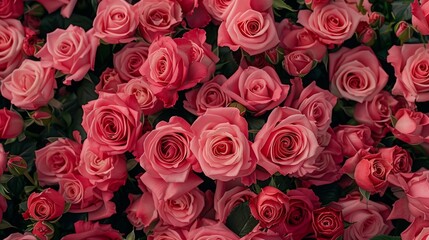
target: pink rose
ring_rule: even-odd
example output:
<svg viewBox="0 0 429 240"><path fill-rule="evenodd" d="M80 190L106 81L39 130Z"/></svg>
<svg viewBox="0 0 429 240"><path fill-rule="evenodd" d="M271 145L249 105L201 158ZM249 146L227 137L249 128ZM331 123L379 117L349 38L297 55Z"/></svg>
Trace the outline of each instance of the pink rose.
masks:
<svg viewBox="0 0 429 240"><path fill-rule="evenodd" d="M223 223L219 222L217 223L213 222L199 227L195 225L195 226L192 227L188 233L187 239L190 240L209 240L213 239L222 240L239 240L239 237L224 225Z"/></svg>
<svg viewBox="0 0 429 240"><path fill-rule="evenodd" d="M151 115L156 113L163 109L163 105L162 101L157 98L152 91L149 85L144 78L140 77L140 78L131 79L126 83L120 84L118 87L118 92L127 94L128 95L134 95L136 98L141 110L144 115Z"/></svg>
<svg viewBox="0 0 429 240"><path fill-rule="evenodd" d="M25 57L22 49L25 36L24 29L20 21L13 19L0 19L0 37L5 40L0 43L0 79L4 78L20 65Z"/></svg>
<svg viewBox="0 0 429 240"><path fill-rule="evenodd" d="M175 27L182 22L182 9L178 1L164 0L144 0L146 1L141 1L134 5L134 9L138 17L139 24L138 29L140 33L146 41L151 42L155 40L156 38L173 32Z"/></svg>
<svg viewBox="0 0 429 240"><path fill-rule="evenodd" d="M134 96L128 96L124 94L113 94L101 92L99 98L90 102L83 106L83 115L82 126L86 132L89 143L89 149L100 157L109 156L120 154L133 150L138 139L142 133L141 112L136 99Z"/></svg>
<svg viewBox="0 0 429 240"><path fill-rule="evenodd" d="M409 225L407 229L404 230L401 234L401 238L404 239L415 240L424 239L428 239L429 237L429 221L419 217L420 218L415 218L413 222Z"/></svg>
<svg viewBox="0 0 429 240"><path fill-rule="evenodd" d="M371 136L371 130L367 126L363 125L355 125L357 126L349 125L340 125L334 128L337 138L337 140L342 147L343 153L345 157L350 157L354 155L361 149L366 149L371 147L374 145L374 141Z"/></svg>
<svg viewBox="0 0 429 240"><path fill-rule="evenodd" d="M382 158L387 160L392 166L393 167L392 172L393 173L407 173L411 172L411 168L413 163L413 160L407 150L404 149L396 145L395 146L388 148L380 148L378 152L380 153Z"/></svg>
<svg viewBox="0 0 429 240"><path fill-rule="evenodd" d="M98 95L100 91L111 93L116 93L118 90L118 85L122 83L122 82L118 74L115 69L110 68L106 68L102 73L100 77L100 82L96 85L95 90Z"/></svg>
<svg viewBox="0 0 429 240"><path fill-rule="evenodd" d="M194 156L190 149L190 143L194 136L188 123L180 117L174 116L168 122L162 121L156 125L155 129L147 133L139 140L136 151L138 153L136 156L141 165L147 172L155 177L160 177L167 182L185 182L194 165L197 164Z"/></svg>
<svg viewBox="0 0 429 240"><path fill-rule="evenodd" d="M250 0L244 1L234 1L230 11L225 21L222 22L219 28L218 34L218 46L228 46L231 50L236 51L241 48L251 55L256 55L274 47L280 42L276 30L272 13L270 14L268 9L261 10L256 9L252 9L251 2Z"/></svg>
<svg viewBox="0 0 429 240"><path fill-rule="evenodd" d="M372 49L366 46L360 46L352 49L350 49L343 47L338 51L329 55L329 76L331 84L330 85L331 92L335 95L349 100L353 100L362 103L362 102L371 100L383 89L387 82L388 76L381 66Z"/></svg>
<svg viewBox="0 0 429 240"><path fill-rule="evenodd" d="M3 174L7 167L8 159L7 160L8 156L8 155L4 150L3 144L0 143L0 176L3 175Z"/></svg>
<svg viewBox="0 0 429 240"><path fill-rule="evenodd" d="M289 75L297 77L303 77L309 73L313 68L316 64L315 60L313 58L310 54L303 50L296 50L285 55L284 57L283 66Z"/></svg>
<svg viewBox="0 0 429 240"><path fill-rule="evenodd" d="M239 239L242 240L292 240L292 239L289 234L285 236L282 234L276 233L268 229L267 231L263 229L257 229L255 228L254 230L241 238Z"/></svg>
<svg viewBox="0 0 429 240"><path fill-rule="evenodd" d="M77 81L82 80L89 70L94 68L96 51L99 43L99 40L94 36L93 29L87 32L81 27L71 25L65 30L59 28L52 32L47 34L46 43L41 49L40 51L35 54L35 57L41 58L42 67L52 67L67 75L63 84L70 85L72 80Z"/></svg>
<svg viewBox="0 0 429 240"><path fill-rule="evenodd" d="M190 144L191 149L198 161L205 175L213 179L224 181L228 181L239 177L243 177L252 173L256 167L256 160L253 152L251 148L251 143L248 139L248 128L246 120L240 114L238 108L212 108L207 110L205 114L197 118L192 125L191 129L195 135Z"/></svg>
<svg viewBox="0 0 429 240"><path fill-rule="evenodd" d="M304 1L307 7L311 9L313 9L317 6L323 6L329 3L331 1L327 0L306 0Z"/></svg>
<svg viewBox="0 0 429 240"><path fill-rule="evenodd" d="M2 81L1 90L2 95L18 107L28 110L35 110L40 107L47 105L54 95L54 90L58 87L54 75L54 70L51 68L45 68L40 62L31 60L24 60L20 67L16 69Z"/></svg>
<svg viewBox="0 0 429 240"><path fill-rule="evenodd" d="M298 23L302 24L308 30L316 34L321 42L327 45L340 45L345 41L352 37L360 21L363 20L363 16L350 6L343 2L332 2L332 3L325 5L324 4L315 6L313 11L307 10L301 10L298 14Z"/></svg>
<svg viewBox="0 0 429 240"><path fill-rule="evenodd" d="M127 217L130 222L137 230L141 230L145 228L145 227L149 227L151 223L158 219L158 213L156 208L155 210L155 204L151 192L145 192L140 196L133 195L129 195L130 204L125 211Z"/></svg>
<svg viewBox="0 0 429 240"><path fill-rule="evenodd" d="M318 169L314 166L316 159L322 150L318 143L316 136L317 132L317 128L314 123L308 120L307 117L297 110L290 108L279 108L273 110L269 116L267 121L260 131L256 134L254 142L252 146L257 156L259 165L272 175L278 172L283 175L289 175L301 177Z"/></svg>
<svg viewBox="0 0 429 240"><path fill-rule="evenodd" d="M286 194L285 194L275 187L269 186L262 188L261 192L254 198L250 199L249 203L249 207L253 216L258 220L261 227L266 228L276 229L279 227L278 225L284 222L287 214L288 208L287 208L289 200Z"/></svg>
<svg viewBox="0 0 429 240"><path fill-rule="evenodd" d="M395 137L407 143L412 144L420 144L424 142L429 142L429 115L421 112L415 112L407 108L400 108L395 114L396 122L391 130Z"/></svg>
<svg viewBox="0 0 429 240"><path fill-rule="evenodd" d="M206 1L202 1L202 2L205 7L207 11L211 16L215 22L215 23L219 24L227 18L229 12L232 7L234 1L232 0L204 0Z"/></svg>
<svg viewBox="0 0 429 240"><path fill-rule="evenodd" d="M408 102L422 102L429 101L429 85L428 80L429 70L427 69L429 65L428 56L429 58L429 50L426 49L423 44L405 44L402 46L392 46L388 53L387 61L394 67L395 75L397 79L392 90L392 94L404 96Z"/></svg>
<svg viewBox="0 0 429 240"><path fill-rule="evenodd" d="M425 0L421 0L420 3L421 1L420 5L418 0L413 0L415 1L411 4L412 22L413 26L422 34L425 35L429 35L429 12L428 8L429 4L429 1Z"/></svg>
<svg viewBox="0 0 429 240"><path fill-rule="evenodd" d="M85 222L81 220L74 223L75 231L76 233L67 235L60 239L63 240L88 239L101 239L118 240L122 240L122 234L118 231L112 228L110 224L101 224L98 222Z"/></svg>
<svg viewBox="0 0 429 240"><path fill-rule="evenodd" d="M66 18L68 18L70 17L77 2L77 0L35 0L38 2L43 5L43 7L49 12L47 13L51 13L55 11L60 8L61 8L61 15Z"/></svg>
<svg viewBox="0 0 429 240"><path fill-rule="evenodd" d="M3 108L4 109L0 109L0 122L2 123L0 126L0 139L3 139L14 138L21 134L24 129L24 121L21 116L17 113L13 111ZM1 176L1 171L0 174Z"/></svg>
<svg viewBox="0 0 429 240"><path fill-rule="evenodd" d="M141 76L139 70L142 65L147 58L148 52L149 44L145 42L132 42L127 44L118 52L114 54L113 59L114 68L118 73L120 77L123 81L128 81L134 78L137 78Z"/></svg>
<svg viewBox="0 0 429 240"><path fill-rule="evenodd" d="M0 18L4 19L9 18L18 18L23 14L24 10L24 5L23 0L5 0L7 1L2 1L0 4Z"/></svg>
<svg viewBox="0 0 429 240"><path fill-rule="evenodd" d="M362 189L371 193L371 194L378 193L383 195L388 186L388 177L393 168L390 162L386 159L382 157L381 153L376 154L368 154L361 157L355 168L354 173L354 178L358 186Z"/></svg>
<svg viewBox="0 0 429 240"><path fill-rule="evenodd" d="M344 221L354 224L352 224L344 230L344 239L349 239L366 240L378 235L388 234L393 228L392 222L386 220L390 210L387 205L362 198L358 192L354 192L341 199L337 202L332 202L329 206L337 209L341 209Z"/></svg>
<svg viewBox="0 0 429 240"><path fill-rule="evenodd" d="M74 141L70 139L64 138L60 138L53 142L48 144L44 147L40 149L35 151L35 164L37 171L39 181L41 186L48 185L52 185L57 184L60 179L66 174L74 171L80 160L80 156L82 147L81 144Z"/></svg>
<svg viewBox="0 0 429 240"><path fill-rule="evenodd" d="M58 219L63 213L65 209L65 201L61 194L50 188L48 188L39 193L32 192L29 197L27 201L27 210L23 214L24 219L30 218L36 221L45 221L45 220L49 221Z"/></svg>
<svg viewBox="0 0 429 240"><path fill-rule="evenodd" d="M265 67L261 69L251 66L246 68L239 67L235 73L225 82L222 85L222 90L233 99L243 105L250 111L255 112L255 117L263 114L267 111L276 107L285 100L289 89L289 85L282 84L278 75L272 67Z"/></svg>
<svg viewBox="0 0 429 240"><path fill-rule="evenodd" d="M98 6L96 16L93 22L94 30L94 35L102 40L107 43L112 44L125 43L130 42L134 40L134 34L138 24L138 17L132 8L132 5L124 0L103 0Z"/></svg>
<svg viewBox="0 0 429 240"><path fill-rule="evenodd" d="M186 101L185 99L183 103L183 107L188 111L195 115L202 116L209 108L226 107L233 101L224 91L221 87L222 84L227 81L224 75L216 75L213 79L209 81L204 83L200 88L194 88L185 93Z"/></svg>
<svg viewBox="0 0 429 240"><path fill-rule="evenodd" d="M19 233L15 233L11 234L3 240L37 240L37 238L30 233L29 232L25 232L24 234Z"/></svg>
<svg viewBox="0 0 429 240"><path fill-rule="evenodd" d="M181 228L173 228L170 226L159 226L157 225L152 234L148 236L148 240L186 240L187 232L187 231Z"/></svg>

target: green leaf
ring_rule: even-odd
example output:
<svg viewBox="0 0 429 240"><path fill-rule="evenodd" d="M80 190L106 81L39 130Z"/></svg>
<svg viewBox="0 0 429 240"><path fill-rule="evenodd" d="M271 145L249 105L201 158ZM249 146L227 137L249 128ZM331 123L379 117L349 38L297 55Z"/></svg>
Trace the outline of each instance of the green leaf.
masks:
<svg viewBox="0 0 429 240"><path fill-rule="evenodd" d="M2 184L0 184L0 195L1 195L8 200L11 200L10 196L9 198L9 193L10 193L6 187Z"/></svg>
<svg viewBox="0 0 429 240"><path fill-rule="evenodd" d="M85 79L81 81L81 84L76 92L78 101L80 105L84 105L88 103L89 101L97 99L98 97L97 93L95 91L95 84L92 82Z"/></svg>
<svg viewBox="0 0 429 240"><path fill-rule="evenodd" d="M368 200L370 199L370 194L371 196L370 192L367 191L361 188L359 188L359 191L362 197Z"/></svg>
<svg viewBox="0 0 429 240"><path fill-rule="evenodd" d="M248 202L244 202L233 209L226 221L226 226L239 236L242 237L251 232L258 223L258 222L252 215L250 211L249 204Z"/></svg>
<svg viewBox="0 0 429 240"><path fill-rule="evenodd" d="M294 12L298 11L296 10L294 10L291 6L287 4L282 0L274 0L273 3L273 8L277 10L286 10Z"/></svg>
<svg viewBox="0 0 429 240"><path fill-rule="evenodd" d="M394 19L399 20L404 20L406 21L411 19L412 18L411 9L411 0L408 0L404 1L394 1L392 4L392 12Z"/></svg>
<svg viewBox="0 0 429 240"><path fill-rule="evenodd" d="M372 240L401 240L401 237L399 236L394 236L382 235L378 235L380 236L376 236L372 238L370 239Z"/></svg>
<svg viewBox="0 0 429 240"><path fill-rule="evenodd" d="M313 190L320 200L323 205L326 205L332 202L337 202L340 197L342 188L336 183L331 183L333 184L329 184L320 186L315 186L314 185Z"/></svg>
<svg viewBox="0 0 429 240"><path fill-rule="evenodd" d="M127 171L131 171L133 169L137 166L138 162L136 159L129 159L127 162Z"/></svg>
<svg viewBox="0 0 429 240"><path fill-rule="evenodd" d="M135 240L135 234L134 230L132 231L127 235L126 240Z"/></svg>
<svg viewBox="0 0 429 240"><path fill-rule="evenodd" d="M12 224L7 221L3 219L0 224L0 230L2 230L10 228L16 228L16 227L12 225Z"/></svg>

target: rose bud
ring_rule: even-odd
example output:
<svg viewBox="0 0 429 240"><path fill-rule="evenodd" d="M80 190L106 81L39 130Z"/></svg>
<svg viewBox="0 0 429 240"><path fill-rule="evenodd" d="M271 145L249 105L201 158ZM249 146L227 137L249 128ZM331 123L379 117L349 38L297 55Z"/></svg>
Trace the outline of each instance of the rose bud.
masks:
<svg viewBox="0 0 429 240"><path fill-rule="evenodd" d="M413 29L411 25L404 21L400 21L395 25L394 29L396 36L402 41L400 42L404 42L408 40L412 37L413 33Z"/></svg>
<svg viewBox="0 0 429 240"><path fill-rule="evenodd" d="M381 13L377 12L372 12L369 17L369 23L371 27L378 28L376 27L380 28L383 25L385 20L385 16Z"/></svg>
<svg viewBox="0 0 429 240"><path fill-rule="evenodd" d="M297 77L303 77L306 75L312 70L315 65L315 60L304 51L301 51L297 50L299 51L294 51L284 56L283 66L289 75Z"/></svg>
<svg viewBox="0 0 429 240"><path fill-rule="evenodd" d="M33 192L29 197L27 203L27 210L23 214L23 218L27 220L30 218L36 221L50 221L58 219L63 213L65 209L65 201L63 197L60 193L55 190L51 188L48 188L39 193Z"/></svg>
<svg viewBox="0 0 429 240"><path fill-rule="evenodd" d="M329 0L305 0L305 1L306 6L310 9L314 9L317 6L325 5L325 4L329 3Z"/></svg>
<svg viewBox="0 0 429 240"><path fill-rule="evenodd" d="M283 56L283 50L280 48L272 48L272 49L265 51L265 56L266 60L272 64L276 64L280 61Z"/></svg>
<svg viewBox="0 0 429 240"><path fill-rule="evenodd" d="M44 41L38 38L37 33L30 28L26 27L24 27L25 34L25 38L23 44L23 49L24 53L28 56L34 56L35 53L43 47Z"/></svg>
<svg viewBox="0 0 429 240"><path fill-rule="evenodd" d="M357 37L358 37L359 42L367 46L372 46L377 38L377 34L376 33L371 27L367 27L360 32Z"/></svg>
<svg viewBox="0 0 429 240"><path fill-rule="evenodd" d="M317 239L324 240L332 239L334 240L338 238L343 235L344 231L344 226L342 214L341 210L338 210L331 207L323 207L313 211L312 219L312 226L315 233Z"/></svg>
<svg viewBox="0 0 429 240"><path fill-rule="evenodd" d="M23 175L26 171L27 173L28 167L26 161L20 156L11 156L8 160L7 164L8 170L12 175L17 176Z"/></svg>
<svg viewBox="0 0 429 240"><path fill-rule="evenodd" d="M264 228L269 228L274 227L283 222L286 216L286 204L289 200L286 194L285 194L278 189L270 186L266 186L262 190L258 195L258 196L249 200L249 205L252 215L260 222L260 226Z"/></svg>
<svg viewBox="0 0 429 240"><path fill-rule="evenodd" d="M41 126L48 126L52 117L50 110L47 108L41 108L31 113L30 117L35 121L35 123Z"/></svg>
<svg viewBox="0 0 429 240"><path fill-rule="evenodd" d="M0 110L0 139L3 139L14 138L21 134L24 128L24 121L21 116L17 113L13 111L4 108Z"/></svg>
<svg viewBox="0 0 429 240"><path fill-rule="evenodd" d="M36 223L33 228L32 233L35 236L40 240L47 240L51 239L54 235L54 227L49 223L44 221L40 221Z"/></svg>

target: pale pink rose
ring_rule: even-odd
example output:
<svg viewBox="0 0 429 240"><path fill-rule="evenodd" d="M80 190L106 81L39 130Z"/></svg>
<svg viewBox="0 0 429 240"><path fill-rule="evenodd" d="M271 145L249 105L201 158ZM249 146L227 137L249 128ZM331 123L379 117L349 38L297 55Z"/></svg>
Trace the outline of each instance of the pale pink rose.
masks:
<svg viewBox="0 0 429 240"><path fill-rule="evenodd" d="M181 23L183 16L182 9L178 1L164 0L146 0L144 1L140 1L133 6L138 18L139 23L138 28L139 32L146 41L151 42L155 40L158 37L169 34L173 32L175 27Z"/></svg>
<svg viewBox="0 0 429 240"><path fill-rule="evenodd" d="M236 51L240 48L242 49L251 55L256 55L274 47L280 42L277 33L272 13L269 12L269 9L253 9L251 5L252 5L250 0L243 1L233 1L231 8L225 20L220 25L218 33L218 46L228 46L231 50Z"/></svg>
<svg viewBox="0 0 429 240"><path fill-rule="evenodd" d="M24 121L20 114L16 112L9 110L5 108L1 108L3 109L0 109L0 123L1 121L0 130L0 139L3 139L14 138L21 134L24 129ZM0 176L2 171L0 169Z"/></svg>
<svg viewBox="0 0 429 240"><path fill-rule="evenodd" d="M401 238L404 239L414 240L427 239L429 238L429 220L424 220L423 218L419 217L420 218L415 218L413 222L409 225L407 229L404 230L401 234Z"/></svg>
<svg viewBox="0 0 429 240"><path fill-rule="evenodd" d="M35 57L41 58L42 67L52 67L67 75L63 84L70 85L72 80L77 81L82 80L89 70L94 68L96 51L100 41L94 36L93 28L86 33L82 27L70 25L66 30L58 28L54 31L47 34L46 43L35 55Z"/></svg>
<svg viewBox="0 0 429 240"><path fill-rule="evenodd" d="M187 235L187 231L185 229L179 228L173 228L170 226L159 226L157 225L154 230L152 234L148 236L148 240L186 240Z"/></svg>
<svg viewBox="0 0 429 240"><path fill-rule="evenodd" d="M372 49L366 46L361 46L351 49L344 47L338 51L329 55L329 70L330 86L331 92L335 95L349 100L353 100L362 103L362 102L371 100L383 89L387 82L388 76L381 66L377 58Z"/></svg>
<svg viewBox="0 0 429 240"><path fill-rule="evenodd" d="M0 37L5 40L0 42L0 79L4 78L9 74L21 64L25 56L22 49L25 36L24 29L20 21L15 19L0 19Z"/></svg>
<svg viewBox="0 0 429 240"><path fill-rule="evenodd" d="M99 156L102 157L120 154L133 150L138 139L142 133L142 122L140 121L142 116L139 106L135 97L123 94L124 93L113 94L101 92L98 99L91 101L82 107L83 111L82 126L87 134L89 149Z"/></svg>
<svg viewBox="0 0 429 240"><path fill-rule="evenodd" d="M190 148L197 159L205 175L213 179L224 181L228 181L239 177L243 177L252 173L256 167L256 159L251 148L251 143L248 139L248 128L246 120L240 115L240 111L236 108L231 108L210 108L192 124L191 129L195 135L191 142Z"/></svg>
<svg viewBox="0 0 429 240"><path fill-rule="evenodd" d="M136 156L141 166L145 169L147 173L156 177L160 177L167 182L185 182L194 165L198 163L190 149L190 142L194 135L191 130L189 123L182 118L174 116L168 122L162 121L157 124L155 129L145 134L138 142L136 152L139 152Z"/></svg>
<svg viewBox="0 0 429 240"><path fill-rule="evenodd" d="M301 177L318 169L315 165L316 159L323 150L320 146L317 140L317 126L299 111L295 109L284 107L280 107L273 110L269 116L267 121L262 128L256 135L252 147L256 154L258 159L258 165L263 168L272 175L278 172L283 175L289 175Z"/></svg>
<svg viewBox="0 0 429 240"><path fill-rule="evenodd" d="M224 75L216 75L213 79L209 81L204 83L200 88L194 88L185 93L186 100L183 101L183 107L188 111L195 115L202 116L209 108L226 107L233 101L224 91L221 87L222 84L227 81Z"/></svg>
<svg viewBox="0 0 429 240"><path fill-rule="evenodd" d="M345 41L352 37L360 21L363 21L363 16L350 6L343 2L331 2L330 4L324 5L318 5L314 7L313 11L307 10L300 10L298 14L298 23L302 24L308 30L316 34L321 42L327 45L340 45Z"/></svg>
<svg viewBox="0 0 429 240"><path fill-rule="evenodd" d="M425 142L429 142L429 115L421 112L416 112L411 110L407 108L401 108L395 113L394 118L396 119L396 123L393 124L393 128L391 130L395 137L407 143L412 144L420 144Z"/></svg>
<svg viewBox="0 0 429 240"><path fill-rule="evenodd" d="M410 155L408 151L404 149L399 146L395 145L395 146L388 148L380 148L378 151L381 155L382 158L387 160L392 166L393 167L392 172L393 173L406 173L411 172L411 168L413 163L413 160Z"/></svg>
<svg viewBox="0 0 429 240"><path fill-rule="evenodd" d="M43 7L49 12L47 13L51 13L55 11L60 8L61 8L61 15L66 18L68 18L70 17L77 2L77 0L35 0L38 2L43 5Z"/></svg>
<svg viewBox="0 0 429 240"><path fill-rule="evenodd" d="M287 195L278 189L271 186L267 186L262 188L260 193L255 197L249 200L249 206L251 213L255 219L259 221L260 227L265 228L275 229L274 231L278 231L279 225L282 225L288 213L288 207L289 199Z"/></svg>
<svg viewBox="0 0 429 240"><path fill-rule="evenodd" d="M344 239L366 240L378 235L387 235L393 228L391 221L388 221L387 218L390 212L390 209L387 205L362 198L357 191L342 198L337 202L332 202L329 206L337 209L342 210L343 220L352 224L344 230Z"/></svg>
<svg viewBox="0 0 429 240"><path fill-rule="evenodd" d="M80 156L82 148L81 144L70 139L64 138L60 138L53 142L48 144L44 147L40 149L35 151L35 165L37 170L38 178L41 186L48 185L52 185L57 184L60 179L66 174L74 172L80 160Z"/></svg>
<svg viewBox="0 0 429 240"><path fill-rule="evenodd" d="M429 5L429 1L425 0L421 0L419 5L419 0L413 0L415 1L411 4L412 22L413 26L422 34L425 35L429 35L429 8L428 10Z"/></svg>
<svg viewBox="0 0 429 240"><path fill-rule="evenodd" d="M19 233L15 233L11 234L3 240L37 240L37 238L30 233L29 232L25 232L24 234Z"/></svg>
<svg viewBox="0 0 429 240"><path fill-rule="evenodd" d="M7 18L19 18L24 12L24 5L23 0L5 0L0 3L0 18L6 19Z"/></svg>
<svg viewBox="0 0 429 240"><path fill-rule="evenodd" d="M98 188L103 191L117 191L121 186L125 185L127 178L127 171L126 160L124 155L114 155L103 158L101 158L96 154L89 149L90 142L86 140L83 144L82 151L80 155L80 161L77 167L78 172L83 176L88 179L90 183L94 185Z"/></svg>
<svg viewBox="0 0 429 240"><path fill-rule="evenodd" d="M234 1L235 0L206 0L202 2L204 5L207 11L211 16L216 24L219 24L226 19L229 14L229 10L230 10Z"/></svg>
<svg viewBox="0 0 429 240"><path fill-rule="evenodd" d="M366 149L371 147L374 145L374 141L371 136L371 130L367 126L363 125L340 125L334 128L337 138L337 140L342 147L344 156L349 157L353 156L361 149Z"/></svg>
<svg viewBox="0 0 429 240"><path fill-rule="evenodd" d="M145 228L145 227L149 227L151 223L158 219L158 214L151 192L144 192L143 195L138 196L129 194L130 204L125 211L127 217L130 222L137 230L141 230Z"/></svg>
<svg viewBox="0 0 429 240"><path fill-rule="evenodd" d="M98 220L109 217L116 213L116 207L114 203L110 201L113 197L113 192L107 191L103 191L99 189L94 185L85 177L77 173L70 173L61 177L59 181L59 191L63 196L66 201L71 204L69 212L74 213L88 213L88 220L93 221Z"/></svg>
<svg viewBox="0 0 429 240"><path fill-rule="evenodd" d="M124 93L128 95L134 95L136 98L141 110L144 115L151 115L156 113L163 109L163 105L162 101L157 98L154 94L150 88L149 84L145 80L145 79L141 77L139 78L135 78L130 80L126 83L120 84L118 87L118 92Z"/></svg>
<svg viewBox="0 0 429 240"><path fill-rule="evenodd" d="M135 37L134 36L135 31L138 25L138 16L132 8L132 5L124 0L103 0L98 6L95 18L93 22L94 30L94 36L102 40L107 43L112 44L125 43L133 41Z"/></svg>
<svg viewBox="0 0 429 240"><path fill-rule="evenodd" d="M115 69L110 68L106 68L102 73L100 77L100 82L96 85L95 90L95 91L98 95L100 91L111 93L116 93L118 90L118 85L122 83L121 79Z"/></svg>
<svg viewBox="0 0 429 240"><path fill-rule="evenodd" d="M248 67L239 67L235 73L225 82L222 85L222 90L233 99L243 105L250 111L254 112L256 116L262 115L267 111L279 106L286 98L289 90L289 85L282 84L278 75L272 67L265 67L261 69L250 66Z"/></svg>
<svg viewBox="0 0 429 240"><path fill-rule="evenodd" d="M122 240L122 234L118 231L112 228L110 224L101 224L98 222L85 222L81 220L74 223L75 233L64 236L61 240L65 240L88 239L101 239L118 240Z"/></svg>
<svg viewBox="0 0 429 240"><path fill-rule="evenodd" d="M132 42L127 44L118 52L114 54L113 59L114 68L118 73L120 77L123 81L128 81L134 78L137 78L141 76L139 70L142 65L146 59L148 54L149 44L145 42Z"/></svg>
<svg viewBox="0 0 429 240"><path fill-rule="evenodd" d="M4 79L3 79L1 87L1 92L3 96L11 101L11 103L18 107L28 110L35 110L40 107L47 105L54 95L54 90L58 87L54 75L54 69L44 67L40 62L31 60L24 60L20 67L16 69Z"/></svg>
<svg viewBox="0 0 429 240"><path fill-rule="evenodd" d="M405 44L401 46L393 46L389 49L388 54L387 61L394 67L396 79L397 79L392 90L392 94L404 96L408 102L422 102L429 101L429 69L429 50L427 50L423 44Z"/></svg>
<svg viewBox="0 0 429 240"><path fill-rule="evenodd" d="M239 238L236 234L226 227L223 223L219 222L212 222L208 224L201 226L197 226L196 224L192 227L188 233L187 239L190 240L209 240L213 239L220 240L239 240Z"/></svg>

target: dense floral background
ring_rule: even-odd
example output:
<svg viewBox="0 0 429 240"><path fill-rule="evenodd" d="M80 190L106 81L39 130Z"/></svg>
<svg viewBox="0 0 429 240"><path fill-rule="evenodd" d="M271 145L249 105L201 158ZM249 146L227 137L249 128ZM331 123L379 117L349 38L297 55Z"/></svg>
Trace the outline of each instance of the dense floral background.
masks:
<svg viewBox="0 0 429 240"><path fill-rule="evenodd" d="M156 240L179 239L289 239L364 239L429 239L429 51L427 47L429 31L429 0L405 0L140 0L2 0L0 4L0 239L147 239Z"/></svg>

